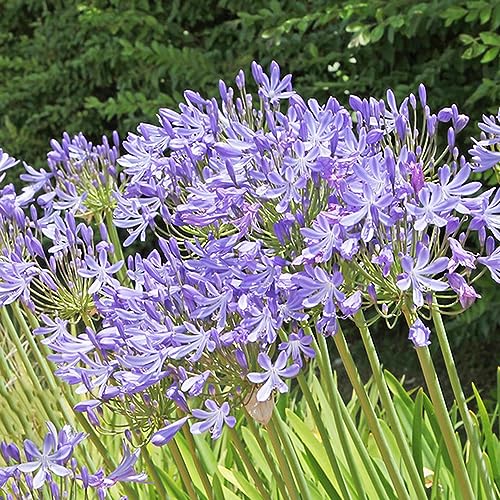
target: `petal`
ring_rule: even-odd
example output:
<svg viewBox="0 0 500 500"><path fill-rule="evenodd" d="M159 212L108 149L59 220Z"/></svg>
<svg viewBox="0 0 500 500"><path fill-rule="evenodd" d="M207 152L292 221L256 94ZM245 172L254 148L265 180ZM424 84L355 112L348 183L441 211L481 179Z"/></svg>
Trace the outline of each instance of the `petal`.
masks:
<svg viewBox="0 0 500 500"><path fill-rule="evenodd" d="M48 469L58 476L63 477L68 475L71 473L70 469L69 469L65 467L54 463L50 463L48 466Z"/></svg>
<svg viewBox="0 0 500 500"><path fill-rule="evenodd" d="M42 463L38 461L36 462L29 462L22 464L21 464L17 467L21 472L28 473L32 472L39 468L41 464Z"/></svg>
<svg viewBox="0 0 500 500"><path fill-rule="evenodd" d="M271 381L271 379L269 379L259 390L257 393L256 397L257 401L262 402L266 401L269 399L273 389L273 385Z"/></svg>
<svg viewBox="0 0 500 500"><path fill-rule="evenodd" d="M270 357L265 353L261 352L258 356L257 360L259 364L262 368L266 370L270 370L272 367L272 363Z"/></svg>
<svg viewBox="0 0 500 500"><path fill-rule="evenodd" d="M293 364L287 368L284 369L279 371L278 374L282 377L286 378L290 378L294 377L299 373L300 369L299 365L297 364Z"/></svg>
<svg viewBox="0 0 500 500"><path fill-rule="evenodd" d="M253 372L248 374L247 377L250 381L257 384L265 382L269 377L269 373L268 372L260 373Z"/></svg>
<svg viewBox="0 0 500 500"><path fill-rule="evenodd" d="M43 467L39 469L33 480L33 485L34 489L40 489L44 484L46 480L46 473Z"/></svg>
<svg viewBox="0 0 500 500"><path fill-rule="evenodd" d="M158 446L162 446L170 441L181 428L185 424L189 417L185 417L175 422L171 423L158 431L152 436L151 441L154 445Z"/></svg>

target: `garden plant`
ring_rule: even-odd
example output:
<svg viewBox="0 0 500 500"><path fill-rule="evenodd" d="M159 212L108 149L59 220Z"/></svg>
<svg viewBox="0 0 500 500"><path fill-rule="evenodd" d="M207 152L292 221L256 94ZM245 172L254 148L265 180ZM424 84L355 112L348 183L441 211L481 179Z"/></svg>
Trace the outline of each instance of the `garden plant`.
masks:
<svg viewBox="0 0 500 500"><path fill-rule="evenodd" d="M0 498L87 498L126 495L130 498L424 499L428 498L495 499L500 495L500 446L497 435L499 400L485 404L479 390L462 386L446 330L446 321L482 299L473 286L483 275L500 284L500 189L483 182L482 172L500 174L500 115L484 115L470 151L459 148L469 120L454 103L432 112L424 84L399 102L389 89L385 100L352 96L345 107L336 99L305 99L293 89L292 78L273 61L268 69L252 62L251 77L240 70L233 86L220 81L217 99L188 89L177 109L159 108L156 124L142 123L121 144L117 132L96 146L81 134L52 141L46 167L37 169L25 164L17 186L3 182L0 193L0 432L1 442ZM424 378L426 387L414 387L383 369L370 329L394 330L405 331ZM372 375L364 381L349 345L354 335L361 339ZM447 370L439 375L428 345L437 344ZM348 396L339 390L337 368L344 369L353 390ZM0 150L0 173L19 166L18 161ZM442 384L450 384L453 398L444 399Z"/></svg>

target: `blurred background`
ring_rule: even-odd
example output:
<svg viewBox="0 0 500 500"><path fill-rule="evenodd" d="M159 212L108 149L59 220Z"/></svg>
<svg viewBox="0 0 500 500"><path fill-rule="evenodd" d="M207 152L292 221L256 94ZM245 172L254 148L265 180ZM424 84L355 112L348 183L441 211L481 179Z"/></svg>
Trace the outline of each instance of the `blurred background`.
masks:
<svg viewBox="0 0 500 500"><path fill-rule="evenodd" d="M475 124L483 113L496 113L500 102L500 1L466 0L415 1L411 0L310 0L272 1L254 0L86 1L0 0L0 148L38 168L43 167L51 138L59 138L65 130L71 134L81 131L94 141L116 129L123 138L142 121L155 122L158 107L177 107L186 88L215 97L219 78L231 82L240 68L248 70L253 59L266 67L274 58L285 73L293 73L295 89L305 96L324 101L332 94L346 105L349 95L383 97L390 86L400 98L415 90L421 81L427 86L430 106L435 110L454 103L472 119L462 138L464 149L470 144L468 136L478 134ZM470 394L470 382L475 381L487 401L495 384L500 326L500 290L488 277L476 286L484 299L447 324L464 386ZM375 336L385 366L397 376L405 376L410 388L422 383L418 363L403 329L389 331L380 326ZM496 183L491 176L485 182Z"/></svg>

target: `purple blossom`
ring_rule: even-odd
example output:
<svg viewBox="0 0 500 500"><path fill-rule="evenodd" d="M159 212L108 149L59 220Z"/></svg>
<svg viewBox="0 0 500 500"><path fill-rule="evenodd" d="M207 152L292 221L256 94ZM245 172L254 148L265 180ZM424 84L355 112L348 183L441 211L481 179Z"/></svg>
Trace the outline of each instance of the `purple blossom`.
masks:
<svg viewBox="0 0 500 500"><path fill-rule="evenodd" d="M419 205L408 203L407 208L408 212L415 218L414 226L417 231L423 231L429 225L434 225L438 227L445 227L448 221L447 216L452 209L456 206L457 202L456 200L443 197L443 192L440 186L434 184L428 183L419 192L418 197Z"/></svg>
<svg viewBox="0 0 500 500"><path fill-rule="evenodd" d="M477 262L487 267L490 272L493 279L498 283L500 283L500 247L497 247L491 254L485 257L478 257Z"/></svg>
<svg viewBox="0 0 500 500"><path fill-rule="evenodd" d="M128 446L124 443L123 446L123 457L116 469L107 475L105 475L102 469L89 477L88 481L90 486L97 489L107 489L119 482L144 482L148 479L145 473L137 473L134 467L139 457L140 451L139 449L133 452L131 452Z"/></svg>
<svg viewBox="0 0 500 500"><path fill-rule="evenodd" d="M451 288L457 293L461 305L465 310L469 307L474 303L477 298L481 298L481 296L477 293L473 287L468 284L464 278L460 274L456 273L448 273L447 278Z"/></svg>
<svg viewBox="0 0 500 500"><path fill-rule="evenodd" d="M280 81L280 69L278 65L275 61L272 61L270 66L271 74L271 79L263 72L261 67L255 63L252 64L252 70L259 86L259 95L260 95L268 99L272 105L276 104L282 99L286 99L294 95L294 91L291 88L291 83L292 75L289 74L285 76Z"/></svg>
<svg viewBox="0 0 500 500"><path fill-rule="evenodd" d="M483 115L483 122L479 124L479 128L489 135L489 137L479 141L473 139L475 145L469 152L472 156L474 163L474 170L478 172L483 172L496 166L500 161L500 151L494 149L500 142L500 108L497 116L489 116Z"/></svg>
<svg viewBox="0 0 500 500"><path fill-rule="evenodd" d="M442 291L448 288L447 284L431 277L445 270L447 267L449 259L445 257L441 257L429 264L430 254L429 249L424 245L418 242L415 261L411 256L402 256L400 260L404 272L398 276L397 285L399 289L405 291L412 288L413 292L413 302L417 307L421 307L424 303L423 290Z"/></svg>
<svg viewBox="0 0 500 500"><path fill-rule="evenodd" d="M296 333L291 333L287 341L279 344L278 349L286 353L288 358L291 358L293 362L302 367L303 363L302 357L311 358L315 358L315 351L310 346L312 342L312 335L304 335L303 330L301 329Z"/></svg>
<svg viewBox="0 0 500 500"><path fill-rule="evenodd" d="M118 280L114 279L113 275L119 271L123 265L123 261L119 261L114 264L109 264L106 250L100 249L98 259L97 259L89 255L86 255L84 260L86 267L78 270L78 274L83 277L90 279L94 278L94 281L88 291L91 295L97 292L105 285L117 286L119 284Z"/></svg>
<svg viewBox="0 0 500 500"><path fill-rule="evenodd" d="M282 393L288 392L287 384L281 379L295 377L298 373L300 369L300 365L295 363L286 368L288 357L286 352L282 350L278 356L274 365L268 355L264 352L259 353L257 360L259 364L266 372L252 372L247 375L248 379L255 384L263 384L257 392L257 401L262 402L268 400L275 389Z"/></svg>
<svg viewBox="0 0 500 500"><path fill-rule="evenodd" d="M475 265L476 256L472 253L464 249L460 243L460 242L453 238L447 238L452 252L452 256L449 262L448 266L451 272L453 271L460 265L473 270L476 266Z"/></svg>
<svg viewBox="0 0 500 500"><path fill-rule="evenodd" d="M205 401L205 406L208 410L194 409L192 412L193 417L203 421L192 424L191 423L190 430L192 434L200 434L210 430L212 439L218 439L221 435L224 424L232 428L236 423L236 418L229 415L230 409L229 403L225 402L220 406L214 401L209 399Z"/></svg>
<svg viewBox="0 0 500 500"><path fill-rule="evenodd" d="M214 329L208 329L206 332L202 327L198 327L191 323L185 322L184 325L184 331L187 333L181 332L175 333L172 339L174 344L169 350L169 356L175 359L180 359L185 357L189 354L194 353L189 357L190 361L194 362L200 359L204 351L212 352L216 347L217 331Z"/></svg>
<svg viewBox="0 0 500 500"><path fill-rule="evenodd" d="M301 233L308 244L307 248L302 253L302 258L296 259L295 263L301 263L303 259L316 259L321 262L330 260L333 252L341 242L341 226L338 224L331 224L328 218L323 214L319 214L313 223L312 228L302 228Z"/></svg>
<svg viewBox="0 0 500 500"><path fill-rule="evenodd" d="M187 421L190 417L188 416L180 419L181 420L175 421L170 423L153 434L151 441L154 445L158 446L162 446L166 444L171 440Z"/></svg>
<svg viewBox="0 0 500 500"><path fill-rule="evenodd" d="M73 447L70 443L59 447L57 434L51 424L44 440L42 450L39 450L33 442L29 440L25 440L24 445L25 454L29 461L16 466L18 470L24 473L31 473L38 470L33 480L33 487L36 489L41 489L47 479L48 474L53 473L57 476L64 477L71 473L70 469L60 464L64 462L69 458L73 451Z"/></svg>
<svg viewBox="0 0 500 500"><path fill-rule="evenodd" d="M345 294L338 289L343 281L342 275L339 271L335 271L331 275L318 266L315 267L305 266L305 272L298 273L292 277L292 281L298 287L296 293L301 297L303 307L310 308L323 304L322 315L329 317L335 316L337 305L345 300Z"/></svg>
<svg viewBox="0 0 500 500"><path fill-rule="evenodd" d="M428 346L430 344L430 340L429 340L431 332L429 328L424 325L420 318L417 318L409 330L409 334L408 339L411 340L416 348Z"/></svg>
<svg viewBox="0 0 500 500"><path fill-rule="evenodd" d="M5 171L11 168L20 162L11 157L0 148L0 173Z"/></svg>

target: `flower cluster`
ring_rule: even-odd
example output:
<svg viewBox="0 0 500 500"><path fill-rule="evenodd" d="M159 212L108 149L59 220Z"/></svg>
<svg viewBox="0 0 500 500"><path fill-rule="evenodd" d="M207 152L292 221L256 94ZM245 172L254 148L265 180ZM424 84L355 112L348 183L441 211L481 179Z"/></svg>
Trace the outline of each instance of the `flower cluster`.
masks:
<svg viewBox="0 0 500 500"><path fill-rule="evenodd" d="M84 466L80 466L74 455L76 447L86 439L85 433L77 433L69 426L64 426L59 432L51 422L47 422L48 431L44 439L42 447L38 448L31 440L25 440L21 450L15 443L0 442L0 454L7 465L0 468L0 499L16 500L26 498L42 497L43 493L55 500L62 498L74 498L76 488L83 490L87 499L89 490L94 491L99 499L105 498L107 490L119 482L146 482L146 475L135 471L134 466L138 458L138 450L133 452L124 444L124 457L116 469L106 476L102 468L93 474Z"/></svg>
<svg viewBox="0 0 500 500"><path fill-rule="evenodd" d="M30 191L46 190L37 200L45 215L38 220L34 208L26 218L28 196L5 191L9 221L18 220L18 228L3 246L5 259L0 262L0 305L19 299L42 310L44 325L36 331L52 349L59 376L89 398L78 406L97 426L103 404L127 416L133 427L157 445L163 445L189 421L192 434L208 431L217 439L224 425L235 426L234 410L271 402L274 394L288 391L287 379L296 376L314 356L314 334L334 335L341 319L351 318L364 308L392 325L402 314L407 318L415 347L428 345L430 334L421 320L432 306L448 309L467 308L479 297L472 284L486 270L500 283L500 190L484 190L473 174L493 166L500 133L494 118L486 118L481 127L490 137L477 142L470 162L459 152L455 139L469 121L454 105L434 113L430 110L424 85L398 104L391 90L385 101L351 96L349 110L332 97L323 105L312 99L305 101L292 88L290 74L283 77L277 64L272 62L269 75L256 63L251 64L256 96L248 92L244 72L238 73L235 90L220 81L220 102L187 90L178 111L159 109L159 125L143 124L122 144L127 153L118 158L117 148L87 146L82 136L53 144L47 181L42 182L28 166ZM92 189L114 190L113 224L100 225L101 242L95 244L91 224L100 221L96 211L87 225L74 218L86 218L86 209L99 206L108 213L112 204L86 204ZM39 301L48 288L60 295L63 289L81 307L53 309ZM78 201L70 192L69 179L86 171ZM134 242L147 239L154 249L148 254L133 253ZM122 229L129 257L123 260L117 227ZM46 251L38 233L53 242ZM108 177L88 164L105 166ZM123 169L118 186L115 163Z"/></svg>

